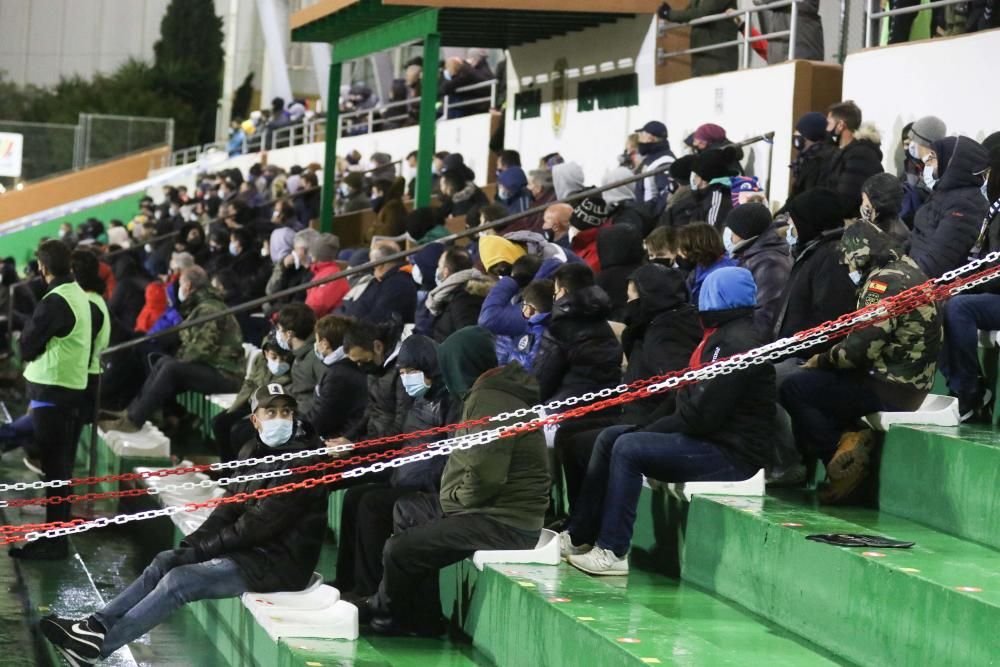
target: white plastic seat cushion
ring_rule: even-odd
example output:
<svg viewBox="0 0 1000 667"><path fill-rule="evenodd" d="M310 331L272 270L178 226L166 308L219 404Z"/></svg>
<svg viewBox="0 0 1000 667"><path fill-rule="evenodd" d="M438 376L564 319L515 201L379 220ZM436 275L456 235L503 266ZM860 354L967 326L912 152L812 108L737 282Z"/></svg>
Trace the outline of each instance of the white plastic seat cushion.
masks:
<svg viewBox="0 0 1000 667"><path fill-rule="evenodd" d="M953 397L930 394L926 398L918 410L911 412L879 412L868 415L865 419L873 429L880 431L887 431L892 424L952 426L958 426L960 422L960 416L958 399Z"/></svg>
<svg viewBox="0 0 1000 667"><path fill-rule="evenodd" d="M151 422L146 422L139 431L132 433L126 433L118 431L99 431L99 435L113 452L120 456L147 457L170 457L170 440L157 428Z"/></svg>
<svg viewBox="0 0 1000 667"><path fill-rule="evenodd" d="M211 394L207 396L207 400L223 410L227 410L232 406L238 394L233 393L231 394Z"/></svg>
<svg viewBox="0 0 1000 667"><path fill-rule="evenodd" d="M342 600L322 610L298 610L274 608L253 616L273 640L290 637L327 639L356 640L359 634L358 607Z"/></svg>
<svg viewBox="0 0 1000 667"><path fill-rule="evenodd" d="M713 481L670 483L666 485L670 493L680 499L688 501L695 495L724 495L747 496L763 496L765 491L765 474L762 468L758 473L749 479L741 481Z"/></svg>
<svg viewBox="0 0 1000 667"><path fill-rule="evenodd" d="M561 559L559 551L558 535L554 531L543 529L535 548L522 550L483 550L477 551L472 555L473 564L481 571L486 563L509 563L559 565Z"/></svg>

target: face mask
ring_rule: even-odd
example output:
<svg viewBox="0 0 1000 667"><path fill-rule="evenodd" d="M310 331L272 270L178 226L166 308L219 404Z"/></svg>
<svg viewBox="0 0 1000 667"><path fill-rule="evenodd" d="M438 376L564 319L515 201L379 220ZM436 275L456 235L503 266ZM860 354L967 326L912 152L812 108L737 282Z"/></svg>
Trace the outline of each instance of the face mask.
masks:
<svg viewBox="0 0 1000 667"><path fill-rule="evenodd" d="M793 233L794 229L794 225L789 225L786 229L786 241L790 247L796 246L798 241L797 236Z"/></svg>
<svg viewBox="0 0 1000 667"><path fill-rule="evenodd" d="M841 137L841 133L838 133L835 128L834 130L828 130L827 135L828 139L834 144L839 146L840 141Z"/></svg>
<svg viewBox="0 0 1000 667"><path fill-rule="evenodd" d="M266 248L262 247L260 252L261 256L261 257L265 257L265 258L270 256L269 250Z"/></svg>
<svg viewBox="0 0 1000 667"><path fill-rule="evenodd" d="M66 238L67 234L66 230L59 230L58 235L60 239Z"/></svg>
<svg viewBox="0 0 1000 667"><path fill-rule="evenodd" d="M639 143L637 149L639 155L644 156L648 155L653 152L658 144L651 142L649 143Z"/></svg>
<svg viewBox="0 0 1000 667"><path fill-rule="evenodd" d="M794 135L792 141L793 148L798 151L802 151L805 147L805 138L801 135Z"/></svg>
<svg viewBox="0 0 1000 667"><path fill-rule="evenodd" d="M875 219L874 211L872 207L868 206L862 206L859 211L860 215L860 219L865 222L874 223Z"/></svg>
<svg viewBox="0 0 1000 667"><path fill-rule="evenodd" d="M230 254L235 257L239 255L239 245L235 242L230 242L228 249Z"/></svg>
<svg viewBox="0 0 1000 667"><path fill-rule="evenodd" d="M555 241L555 233L553 229L546 229L541 232L546 241L551 242Z"/></svg>
<svg viewBox="0 0 1000 667"><path fill-rule="evenodd" d="M728 227L726 227L723 232L722 237L724 245L726 252L731 255L736 245L733 239L733 234L732 230Z"/></svg>
<svg viewBox="0 0 1000 667"><path fill-rule="evenodd" d="M402 374L400 378L406 393L413 398L419 398L426 394L430 387L426 386L424 373L420 370L412 373Z"/></svg>
<svg viewBox="0 0 1000 667"><path fill-rule="evenodd" d="M276 341L281 348L286 351L291 350L290 342L288 333L278 330L275 335Z"/></svg>
<svg viewBox="0 0 1000 667"><path fill-rule="evenodd" d="M852 282L856 285L860 285L862 278L862 274L858 271L854 270L849 272L849 277Z"/></svg>
<svg viewBox="0 0 1000 667"><path fill-rule="evenodd" d="M383 205L384 199L383 197L372 197L370 200L371 206L374 212L378 213Z"/></svg>
<svg viewBox="0 0 1000 667"><path fill-rule="evenodd" d="M568 237L571 243L578 234L580 230L573 226L570 226L568 232Z"/></svg>
<svg viewBox="0 0 1000 667"><path fill-rule="evenodd" d="M262 421L259 433L260 440L266 445L270 447L276 447L287 443L291 438L294 428L293 420L276 418Z"/></svg>
<svg viewBox="0 0 1000 667"><path fill-rule="evenodd" d="M421 287L423 283L423 278L422 273L420 268L418 264L413 264L411 271L411 276L416 284Z"/></svg>
<svg viewBox="0 0 1000 667"><path fill-rule="evenodd" d="M351 192L350 188L346 184L342 184L338 187L338 191L342 198L347 198L350 196Z"/></svg>
<svg viewBox="0 0 1000 667"><path fill-rule="evenodd" d="M178 287L177 293L177 297L179 302L183 303L188 297L188 295L186 291L179 288Z"/></svg>
<svg viewBox="0 0 1000 667"><path fill-rule="evenodd" d="M685 271L689 272L694 270L697 265L695 261L682 256L678 255L675 260L679 268Z"/></svg>
<svg viewBox="0 0 1000 667"><path fill-rule="evenodd" d="M275 376L280 376L286 374L290 369L290 365L286 362L278 360L267 360L267 366L270 373Z"/></svg>
<svg viewBox="0 0 1000 667"><path fill-rule="evenodd" d="M916 143L911 141L907 148L907 153L913 160L918 161L920 160L917 145Z"/></svg>
<svg viewBox="0 0 1000 667"><path fill-rule="evenodd" d="M436 270L434 279L435 281L435 285L441 285L446 279L442 272L439 268L438 270Z"/></svg>
<svg viewBox="0 0 1000 667"><path fill-rule="evenodd" d="M505 188L500 187L497 191L497 197L502 200L506 200L510 198L510 191Z"/></svg>
<svg viewBox="0 0 1000 667"><path fill-rule="evenodd" d="M932 165L925 165L923 173L923 182L929 190L933 190L938 180L934 175L935 167Z"/></svg>
<svg viewBox="0 0 1000 667"><path fill-rule="evenodd" d="M368 375L376 375L381 374L382 370L383 370L381 365L372 361L367 361L356 365L361 372Z"/></svg>
<svg viewBox="0 0 1000 667"><path fill-rule="evenodd" d="M152 245L148 243L144 245L144 249L146 253L152 253L153 249Z"/></svg>
<svg viewBox="0 0 1000 667"><path fill-rule="evenodd" d="M627 302L625 306L624 317L624 323L627 325L633 325L639 323L641 318L641 299L634 299Z"/></svg>

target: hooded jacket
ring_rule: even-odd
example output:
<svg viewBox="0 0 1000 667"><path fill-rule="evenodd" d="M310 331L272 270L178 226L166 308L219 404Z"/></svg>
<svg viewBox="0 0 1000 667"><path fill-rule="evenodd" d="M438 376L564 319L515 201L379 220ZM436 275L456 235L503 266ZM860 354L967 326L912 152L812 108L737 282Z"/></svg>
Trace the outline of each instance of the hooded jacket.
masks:
<svg viewBox="0 0 1000 667"><path fill-rule="evenodd" d="M398 362L400 327L395 327L386 341L386 357L379 372L367 375L367 404L362 418L352 430L348 430L344 435L350 440L355 441L365 438L376 438L401 433L406 414L412 402L402 385L398 372Z"/></svg>
<svg viewBox="0 0 1000 667"><path fill-rule="evenodd" d="M779 237L773 225L757 237L743 241L734 249L733 254L740 266L751 271L757 286L757 298L758 308L754 314L754 322L763 336L768 336L772 330L782 304L782 296L789 277L793 262L788 244L784 238Z"/></svg>
<svg viewBox="0 0 1000 667"><path fill-rule="evenodd" d="M670 192L671 175L667 170L654 176L648 176L635 182L635 199L638 204L646 209L647 216L651 219L656 219L664 212ZM663 166L672 165L675 161L675 157L670 148L669 141L665 139L654 144L646 144L646 152L640 165L639 172L650 171Z"/></svg>
<svg viewBox="0 0 1000 667"><path fill-rule="evenodd" d="M702 285L709 275L720 268L733 267L737 266L737 262L724 253L716 262L707 267L699 265L689 274L686 280L690 294L690 300L692 304L698 304Z"/></svg>
<svg viewBox="0 0 1000 667"><path fill-rule="evenodd" d="M501 523L526 531L537 531L542 529L551 481L548 468L548 454L542 432L535 430L452 453L448 457L441 479L440 501L443 511L448 515L471 513L483 514ZM470 327L462 330L439 347L438 354L444 380L453 396L463 396L461 420L472 420L532 406L539 402L537 383L517 363L489 368L488 352L492 346L488 333L479 327ZM512 421L456 431L460 435L514 422Z"/></svg>
<svg viewBox="0 0 1000 667"><path fill-rule="evenodd" d="M627 361L623 382L628 383L686 368L692 353L702 337L702 329L696 308L687 302L688 295L683 275L677 270L652 262L633 272L628 279L634 282L639 294L639 299L629 303L624 320L626 327L622 335L622 345ZM623 423L645 425L654 419L656 415L670 414L674 411L676 392L670 391L660 395L625 403Z"/></svg>
<svg viewBox="0 0 1000 667"><path fill-rule="evenodd" d="M315 399L315 389L327 371L327 367L315 356L313 340L311 339L306 341L299 347L293 350L293 359L290 373L291 379L289 391L295 398L300 414L306 414L311 410Z"/></svg>
<svg viewBox="0 0 1000 667"><path fill-rule="evenodd" d="M188 362L201 362L214 368L228 378L237 382L243 377L245 366L244 362L243 337L239 324L233 315L229 314L223 317L201 325L184 329L179 332L180 348L176 356L178 360ZM214 288L204 287L191 294L179 307L179 311L185 317L184 321L191 321L216 314L226 309L221 296Z"/></svg>
<svg viewBox="0 0 1000 667"><path fill-rule="evenodd" d="M855 134L852 142L835 153L829 163L823 185L838 193L842 209L841 213L844 218L856 218L859 214L862 186L869 177L884 171L882 164L881 137L877 129L872 124L863 124Z"/></svg>
<svg viewBox="0 0 1000 667"><path fill-rule="evenodd" d="M449 276L439 285L429 292L424 303L417 311L415 332L432 338L439 343L459 329L476 324L485 298L477 291L470 292L468 288L470 281L483 281L486 277L475 268L457 272Z"/></svg>
<svg viewBox="0 0 1000 667"><path fill-rule="evenodd" d="M561 200L573 194L581 191L585 189L583 168L575 162L567 162L553 166L552 171L553 186L557 199Z"/></svg>
<svg viewBox="0 0 1000 667"><path fill-rule="evenodd" d="M226 411L230 414L240 412L242 408L246 407L253 392L259 387L275 383L279 384L286 388L291 382L291 373L287 372L281 375L275 375L270 371L266 353L262 352L255 356L250 365L250 369L243 383L232 404Z"/></svg>
<svg viewBox="0 0 1000 667"><path fill-rule="evenodd" d="M806 191L819 186L823 183L825 173L837 152L837 148L830 143L823 141L816 143L800 152L790 166L792 174L792 180L788 195L790 199Z"/></svg>
<svg viewBox="0 0 1000 667"><path fill-rule="evenodd" d="M725 219L732 207L732 195L727 177L714 179L705 187L692 191L694 201L691 222L705 222L714 227L721 232L725 227Z"/></svg>
<svg viewBox="0 0 1000 667"><path fill-rule="evenodd" d="M219 505L198 530L183 539L180 545L193 547L201 561L226 556L236 562L250 590L259 593L302 590L308 583L318 562L326 528L328 485L319 484L314 487L258 498L250 497L246 501ZM290 441L279 447L267 447L256 436L242 447L239 458L244 459L313 449L321 446L320 440L300 427ZM229 486L226 496L254 492L322 475L323 472L249 481ZM318 459L299 459L291 461L275 461L241 469L241 473L246 475L270 472L316 463Z"/></svg>
<svg viewBox="0 0 1000 667"><path fill-rule="evenodd" d="M601 268L600 272L596 277L596 284L607 293L611 301L612 310L609 319L619 322L623 321L627 296L627 286L629 275L642 265L645 255L640 229L632 225L612 225L601 228L597 238L597 250Z"/></svg>
<svg viewBox="0 0 1000 667"><path fill-rule="evenodd" d="M964 263L971 248L977 239L982 221L988 210L988 204L980 191L982 177L974 174L987 166L988 153L982 145L966 137L949 137L933 143L933 147L938 157L940 176L928 200L916 212L909 254L927 276L936 278Z"/></svg>
<svg viewBox="0 0 1000 667"><path fill-rule="evenodd" d="M861 371L876 393L890 405L900 410L917 410L932 387L942 340L942 322L937 304L928 304L902 315L853 331L827 351L818 355L819 368ZM889 236L870 223L857 222L846 230L840 241L841 260L853 271L859 272L863 277L856 308L864 308L926 281L926 277L911 258L902 254Z"/></svg>
<svg viewBox="0 0 1000 667"><path fill-rule="evenodd" d="M571 240L570 245L572 252L586 263L596 275L601 272L601 264L597 246L597 239L599 234L602 229L611 227L610 223L605 223L597 227L591 227L583 230L579 230Z"/></svg>
<svg viewBox="0 0 1000 667"><path fill-rule="evenodd" d="M604 290L595 285L577 290L556 301L553 306L548 328L543 337L535 362L534 373L538 380L542 400L546 402L618 385L621 375L622 347L608 323L611 310L610 299Z"/></svg>
<svg viewBox="0 0 1000 667"><path fill-rule="evenodd" d="M544 333L549 323L550 313L539 313L525 321L519 303L514 302L519 300L520 287L514 279L508 276L495 283L481 282L469 282L468 290L476 290L485 297L478 319L478 325L494 334L497 359L500 366L516 360L526 371L534 370L534 361L539 351ZM536 281L548 275L561 264L555 260L547 260L535 275Z"/></svg>
<svg viewBox="0 0 1000 667"><path fill-rule="evenodd" d="M363 418L368 398L368 378L355 363L344 357L327 366L313 392L312 404L310 408L302 413L304 421L310 424L315 432L323 438L340 437L358 428Z"/></svg>
<svg viewBox="0 0 1000 667"><path fill-rule="evenodd" d="M145 305L146 299L146 288L151 280L139 269L139 265L134 255L129 252L114 258L113 270L116 281L115 289L108 303L108 308L113 318L127 331L133 331L136 327L137 320Z"/></svg>
<svg viewBox="0 0 1000 667"><path fill-rule="evenodd" d="M318 319L328 314L341 305L345 295L350 291L350 287L346 279L340 279L315 287L309 288L306 292L305 302L313 311ZM311 267L312 275L310 281L322 279L340 272L340 267L336 261L316 262Z"/></svg>

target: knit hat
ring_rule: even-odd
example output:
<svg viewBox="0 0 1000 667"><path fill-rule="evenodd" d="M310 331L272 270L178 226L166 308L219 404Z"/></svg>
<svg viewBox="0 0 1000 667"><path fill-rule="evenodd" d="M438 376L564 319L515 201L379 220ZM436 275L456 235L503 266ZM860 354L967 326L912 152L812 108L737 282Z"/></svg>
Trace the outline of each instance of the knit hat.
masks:
<svg viewBox="0 0 1000 667"><path fill-rule="evenodd" d="M710 123L706 123L698 127L694 133L694 139L700 141L710 144L726 141L727 138L725 129L718 125Z"/></svg>
<svg viewBox="0 0 1000 667"><path fill-rule="evenodd" d="M512 265L519 258L525 254L525 249L500 236L494 235L489 235L479 238L479 254L484 267L488 271L499 262L506 262Z"/></svg>
<svg viewBox="0 0 1000 667"><path fill-rule="evenodd" d="M865 181L862 187L862 193L866 194L877 214L880 219L895 216L901 211L904 194L902 185L897 177L886 173L881 173L872 176Z"/></svg>
<svg viewBox="0 0 1000 667"><path fill-rule="evenodd" d="M342 182L349 186L353 191L361 191L363 187L363 175L359 172L351 172L343 177Z"/></svg>
<svg viewBox="0 0 1000 667"><path fill-rule="evenodd" d="M745 268L729 266L717 269L708 274L703 283L699 295L698 310L702 312L727 310L753 307L757 305L756 296L757 288L751 272Z"/></svg>
<svg viewBox="0 0 1000 667"><path fill-rule="evenodd" d="M947 129L945 123L940 119L934 116L926 116L914 122L911 127L909 136L911 141L925 147L929 148L933 142L940 140L947 136Z"/></svg>
<svg viewBox="0 0 1000 667"><path fill-rule="evenodd" d="M576 204L570 217L569 224L579 230L585 230L598 227L604 223L607 217L607 205L604 199L599 196L592 196L584 199Z"/></svg>
<svg viewBox="0 0 1000 667"><path fill-rule="evenodd" d="M309 253L315 262L327 262L336 261L340 248L339 238L335 235L326 233L321 235L310 243L309 248Z"/></svg>
<svg viewBox="0 0 1000 667"><path fill-rule="evenodd" d="M812 111L805 114L797 121L795 128L805 139L816 142L824 139L826 135L827 120L825 115L819 112Z"/></svg>
<svg viewBox="0 0 1000 667"><path fill-rule="evenodd" d="M710 181L730 175L729 166L731 162L731 158L724 149L708 149L694 156L691 169L692 172L697 174L705 181Z"/></svg>
<svg viewBox="0 0 1000 667"><path fill-rule="evenodd" d="M770 227L772 220L771 214L765 205L754 203L748 203L732 209L725 219L725 225L731 229L733 233L744 239L749 239L757 237Z"/></svg>
<svg viewBox="0 0 1000 667"><path fill-rule="evenodd" d="M474 180L474 174L470 168L464 163L464 156L460 153L451 153L442 160L441 173L444 174L450 171L455 171L463 176L465 181L470 181Z"/></svg>
<svg viewBox="0 0 1000 667"><path fill-rule="evenodd" d="M842 205L838 194L832 190L820 187L808 190L794 197L785 207L785 211L790 215L797 232L798 243L800 247L817 237L823 232L843 226L843 218Z"/></svg>

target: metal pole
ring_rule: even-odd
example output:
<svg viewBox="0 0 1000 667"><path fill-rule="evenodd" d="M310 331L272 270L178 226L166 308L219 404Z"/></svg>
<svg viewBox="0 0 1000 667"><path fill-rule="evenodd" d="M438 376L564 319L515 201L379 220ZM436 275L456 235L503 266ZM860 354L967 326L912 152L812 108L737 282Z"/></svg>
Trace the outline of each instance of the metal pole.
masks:
<svg viewBox="0 0 1000 667"><path fill-rule="evenodd" d="M791 6L791 20L789 40L788 59L790 61L795 59L796 49L797 22L798 20L798 9L799 1L795 0Z"/></svg>
<svg viewBox="0 0 1000 667"><path fill-rule="evenodd" d="M865 18L864 43L866 48L872 47L872 21L871 17L873 0L865 0Z"/></svg>
<svg viewBox="0 0 1000 667"><path fill-rule="evenodd" d="M747 11L744 15L744 39L741 46L742 50L742 68L747 70L750 66L750 52L751 24L752 15L750 11Z"/></svg>

